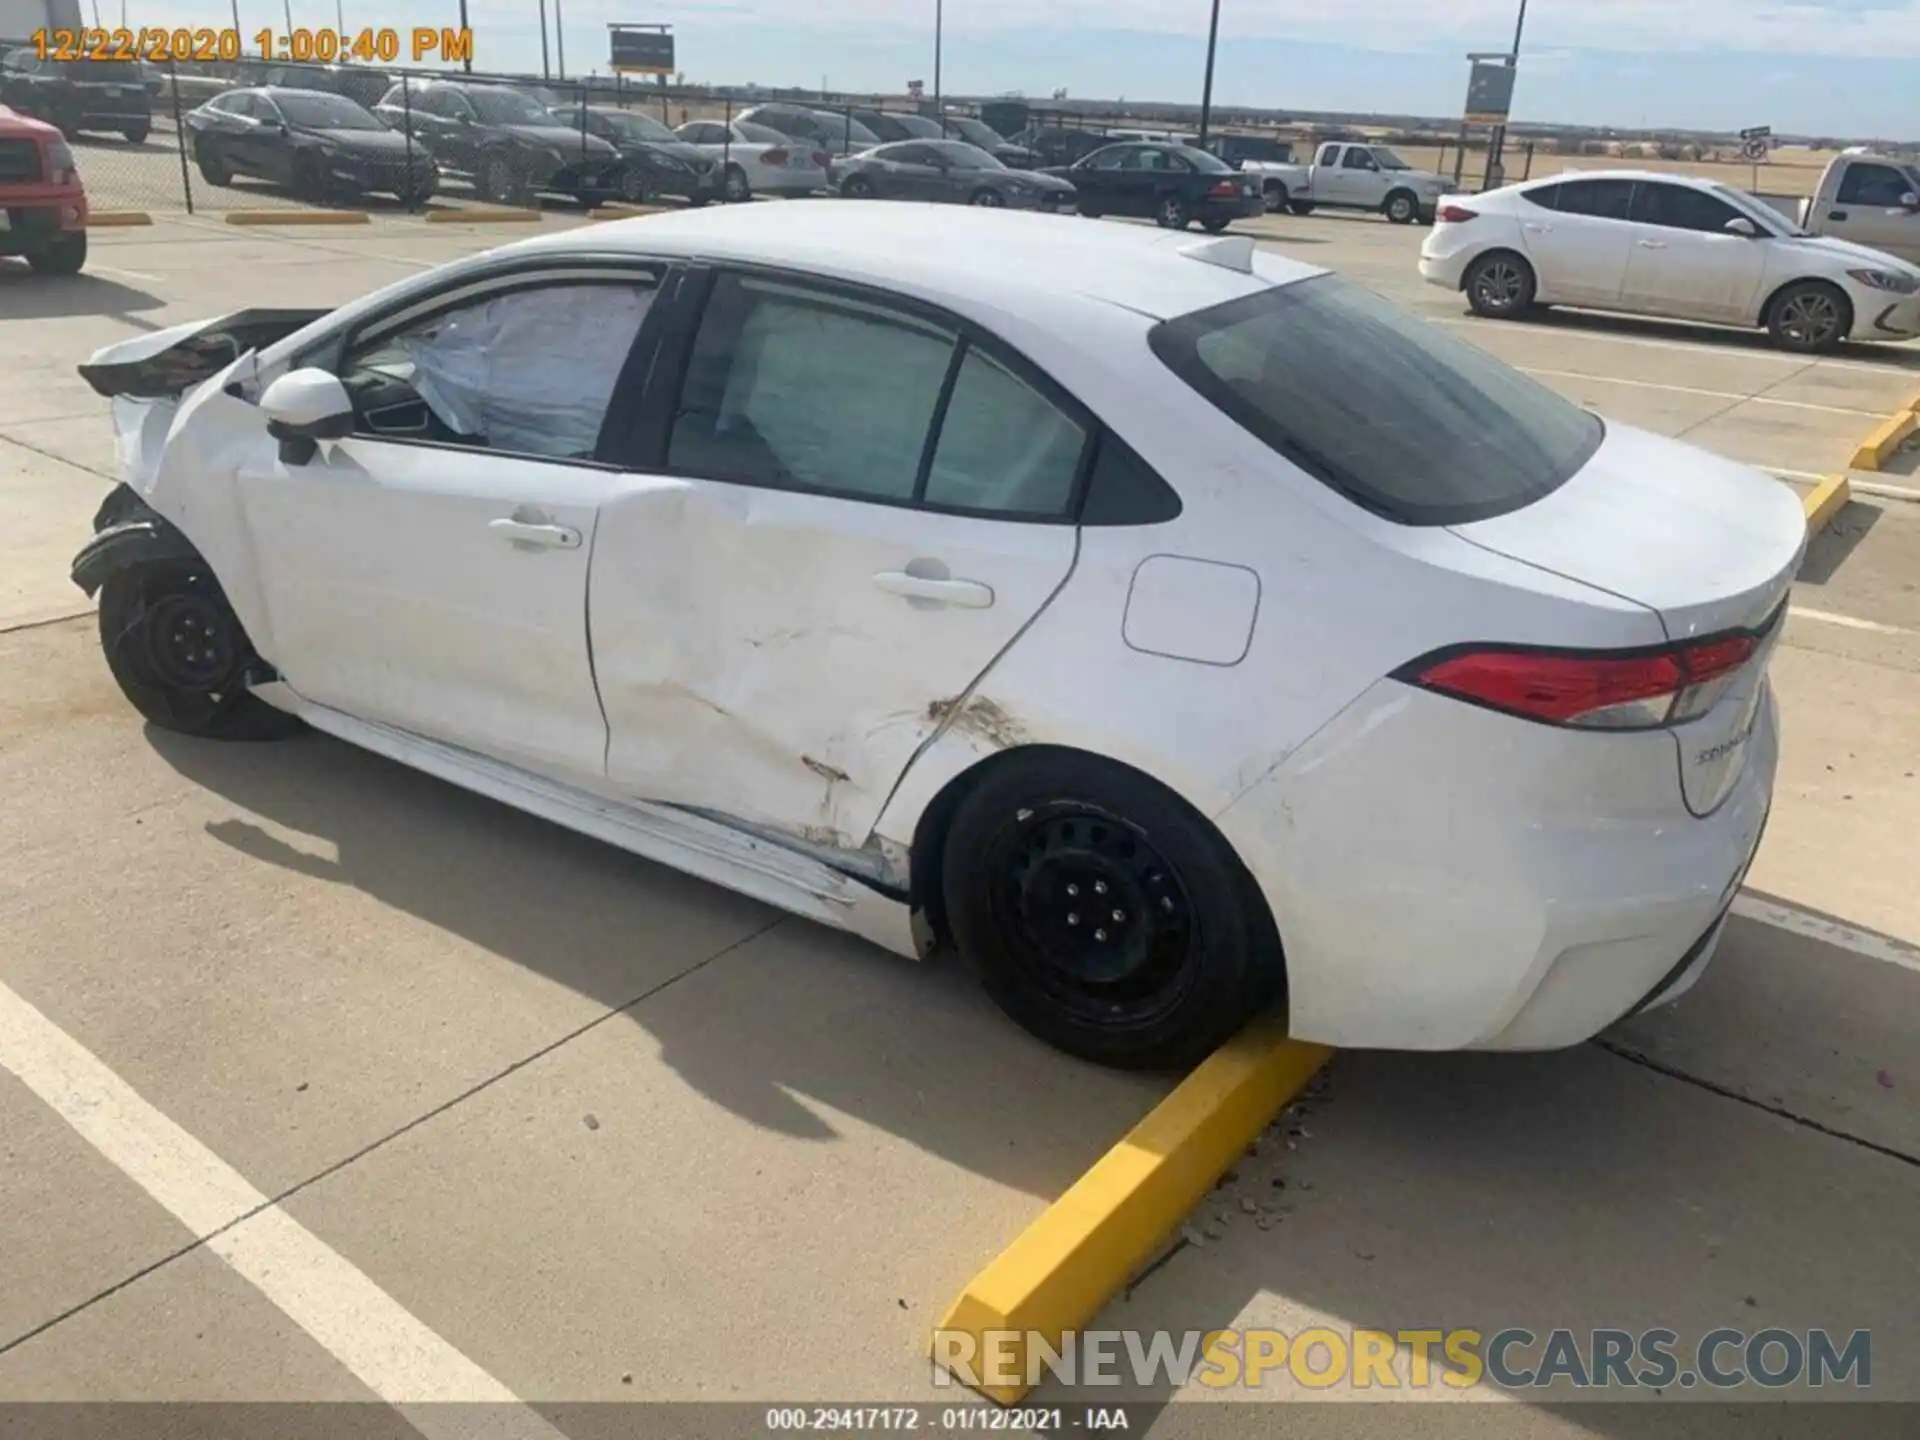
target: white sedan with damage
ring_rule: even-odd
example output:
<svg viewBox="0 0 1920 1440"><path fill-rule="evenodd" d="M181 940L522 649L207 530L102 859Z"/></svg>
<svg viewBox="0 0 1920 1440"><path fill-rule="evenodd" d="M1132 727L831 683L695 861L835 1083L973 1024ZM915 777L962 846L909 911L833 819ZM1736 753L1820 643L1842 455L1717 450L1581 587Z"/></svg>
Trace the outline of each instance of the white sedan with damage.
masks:
<svg viewBox="0 0 1920 1440"><path fill-rule="evenodd" d="M104 657L134 706L157 725L204 737L268 738L305 725L913 957L949 942L1020 1024L1075 1055L1131 1067L1189 1063L1265 1007L1284 1005L1293 1035L1349 1047L1562 1047L1689 987L1707 963L1763 829L1776 765L1776 719L1765 671L1805 539L1799 502L1779 481L1680 444L1604 421L1362 289L1234 238L1204 239L1039 215L826 201L677 213L546 236L447 264L332 311L249 311L108 347L82 371L111 402L125 470L73 572L99 606Z"/></svg>

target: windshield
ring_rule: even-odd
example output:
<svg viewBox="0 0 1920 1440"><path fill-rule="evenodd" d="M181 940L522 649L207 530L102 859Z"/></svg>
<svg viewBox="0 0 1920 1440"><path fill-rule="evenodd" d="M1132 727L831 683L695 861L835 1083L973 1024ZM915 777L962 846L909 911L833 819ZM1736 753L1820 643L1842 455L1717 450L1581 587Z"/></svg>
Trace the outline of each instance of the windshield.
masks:
<svg viewBox="0 0 1920 1440"><path fill-rule="evenodd" d="M790 137L768 127L750 122L742 121L734 124L734 133L738 139L752 143L782 145L790 143Z"/></svg>
<svg viewBox="0 0 1920 1440"><path fill-rule="evenodd" d="M277 92L271 97L291 125L305 128L350 131L378 131L388 128L355 103L343 97L330 95Z"/></svg>
<svg viewBox="0 0 1920 1440"><path fill-rule="evenodd" d="M1234 422L1309 474L1373 512L1407 525L1465 524L1521 508L1551 493L1585 465L1605 436L1601 421L1493 356L1336 275L1321 275L1160 323L1149 334L1150 348L1172 371Z"/></svg>
<svg viewBox="0 0 1920 1440"><path fill-rule="evenodd" d="M1385 146L1374 146L1370 148L1372 155L1383 170L1394 171L1404 171L1413 168Z"/></svg>
<svg viewBox="0 0 1920 1440"><path fill-rule="evenodd" d="M488 88L474 88L465 92L479 118L487 123L556 126L560 123L530 98L516 91Z"/></svg>
<svg viewBox="0 0 1920 1440"><path fill-rule="evenodd" d="M953 167L958 169L1002 171L1008 168L994 156L972 144L965 141L941 141L937 147Z"/></svg>
<svg viewBox="0 0 1920 1440"><path fill-rule="evenodd" d="M660 122L644 115L632 112L599 110L594 113L607 121L617 134L625 138L657 142L678 142L681 138Z"/></svg>
<svg viewBox="0 0 1920 1440"><path fill-rule="evenodd" d="M906 135L917 138L936 139L942 137L942 132L938 124L924 116L889 112L884 112L884 119L896 126Z"/></svg>
<svg viewBox="0 0 1920 1440"><path fill-rule="evenodd" d="M1203 173L1232 173L1232 167L1210 152L1188 147L1180 147L1179 154L1197 171Z"/></svg>
<svg viewBox="0 0 1920 1440"><path fill-rule="evenodd" d="M813 113L821 128L835 143L849 145L872 146L880 143L879 138L858 122L833 112L820 111Z"/></svg>
<svg viewBox="0 0 1920 1440"><path fill-rule="evenodd" d="M957 133L967 141L982 147L995 147L1005 143L1004 138L983 122L968 117L951 117L946 123L950 130Z"/></svg>

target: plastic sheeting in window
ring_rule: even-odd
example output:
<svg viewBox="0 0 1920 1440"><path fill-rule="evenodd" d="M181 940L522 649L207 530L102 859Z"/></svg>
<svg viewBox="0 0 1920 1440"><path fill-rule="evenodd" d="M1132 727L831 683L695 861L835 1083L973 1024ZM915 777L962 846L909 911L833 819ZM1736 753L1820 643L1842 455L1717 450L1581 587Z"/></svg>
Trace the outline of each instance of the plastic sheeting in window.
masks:
<svg viewBox="0 0 1920 1440"><path fill-rule="evenodd" d="M575 284L508 292L442 315L395 340L395 345L413 364L412 385L440 421L458 433L483 439L491 449L563 458L583 458L592 455L615 384L655 293L651 286Z"/></svg>

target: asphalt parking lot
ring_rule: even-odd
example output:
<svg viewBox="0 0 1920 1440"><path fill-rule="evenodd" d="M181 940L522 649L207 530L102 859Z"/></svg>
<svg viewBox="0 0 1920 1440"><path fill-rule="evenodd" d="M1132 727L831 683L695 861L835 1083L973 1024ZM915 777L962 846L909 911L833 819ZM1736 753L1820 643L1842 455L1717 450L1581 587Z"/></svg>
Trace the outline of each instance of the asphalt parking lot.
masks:
<svg viewBox="0 0 1920 1440"><path fill-rule="evenodd" d="M900 1401L941 1399L925 1361L927 1333L958 1288L1169 1088L1168 1080L1108 1074L1054 1055L1004 1021L955 964L905 962L319 737L273 746L208 746L145 730L115 690L65 568L113 471L105 409L72 368L98 345L241 305L327 304L527 231L382 217L351 232L260 232L194 219L96 235L88 273L65 281L0 270L0 611L0 1248L0 1400ZM1785 719L1784 758L1769 832L1714 968L1689 997L1570 1052L1534 1056L1338 1055L1303 1113L1272 1131L1187 1225L1188 1241L1095 1322L1109 1328L1381 1327L1872 1332L1872 1388L1793 1398L1920 1402L1920 898L1920 502L1860 493L1812 548L1772 670ZM1318 215L1255 222L1264 243L1368 283L1606 414L1771 469L1801 489L1839 469L1880 418L1920 392L1920 350L1888 347L1808 362L1736 334L1562 314L1527 325L1483 323L1413 272L1420 230ZM1516 1435L1653 1434L1647 1408L1438 1388L1405 1398L1514 1400L1473 1423ZM1181 1398L1369 1399L1349 1386L1315 1391L1280 1368L1256 1392L1187 1390ZM1246 1433L1248 1412L1194 1404L1161 1417L1161 1433ZM1854 1404L1819 1433L1913 1434L1913 1413ZM1747 1434L1742 1416L1696 1406L1700 1433ZM1371 1408L1341 1433L1388 1434L1396 1407Z"/></svg>

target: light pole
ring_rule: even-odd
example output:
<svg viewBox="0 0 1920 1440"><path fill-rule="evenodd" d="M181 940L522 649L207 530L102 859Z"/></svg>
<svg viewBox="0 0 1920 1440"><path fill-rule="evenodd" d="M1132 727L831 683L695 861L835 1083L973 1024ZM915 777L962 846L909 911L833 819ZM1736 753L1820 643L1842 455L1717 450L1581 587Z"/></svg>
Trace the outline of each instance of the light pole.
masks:
<svg viewBox="0 0 1920 1440"><path fill-rule="evenodd" d="M1503 119L1490 136L1487 168L1483 183L1485 189L1497 189L1504 181L1503 151L1507 125ZM1507 60L1508 68L1516 72L1527 9L1527 0L1519 0L1514 38ZM1510 115L1511 97L1510 86L1508 108Z"/></svg>
<svg viewBox="0 0 1920 1440"><path fill-rule="evenodd" d="M1207 143L1211 112L1211 101L1220 7L1220 0L1212 0L1206 55L1198 141L1199 147L1204 148Z"/></svg>
<svg viewBox="0 0 1920 1440"><path fill-rule="evenodd" d="M460 0L459 7L460 28L463 38L470 33L470 27L467 0ZM470 73L472 68L470 52L471 46L466 47L469 52L463 62L463 70Z"/></svg>
<svg viewBox="0 0 1920 1440"><path fill-rule="evenodd" d="M542 61L542 68L543 80L551 77L549 58L548 33L545 0L539 0L539 15L541 31Z"/></svg>
<svg viewBox="0 0 1920 1440"><path fill-rule="evenodd" d="M944 133L944 116L941 103L942 87L943 0L935 0L935 17L933 95L935 115L939 118Z"/></svg>
<svg viewBox="0 0 1920 1440"><path fill-rule="evenodd" d="M555 63L557 78L565 81L564 36L561 0L554 0L554 34L556 57Z"/></svg>

